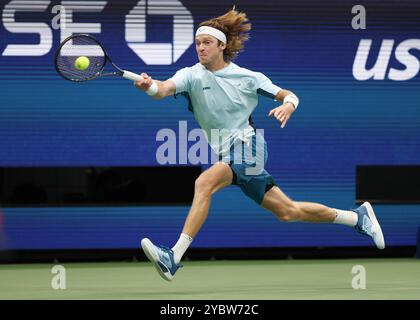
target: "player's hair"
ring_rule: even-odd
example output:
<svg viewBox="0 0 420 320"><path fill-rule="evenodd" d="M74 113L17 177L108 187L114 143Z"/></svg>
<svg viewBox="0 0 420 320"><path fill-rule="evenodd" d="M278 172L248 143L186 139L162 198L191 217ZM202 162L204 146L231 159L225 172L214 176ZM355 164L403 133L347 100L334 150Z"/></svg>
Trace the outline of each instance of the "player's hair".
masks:
<svg viewBox="0 0 420 320"><path fill-rule="evenodd" d="M242 51L244 47L244 42L249 39L249 33L251 26L245 13L236 11L234 6L232 9L225 14L221 16L202 22L199 26L210 26L217 29L221 31L225 34L227 39L226 48L223 53L225 61L233 60L237 57L238 53Z"/></svg>

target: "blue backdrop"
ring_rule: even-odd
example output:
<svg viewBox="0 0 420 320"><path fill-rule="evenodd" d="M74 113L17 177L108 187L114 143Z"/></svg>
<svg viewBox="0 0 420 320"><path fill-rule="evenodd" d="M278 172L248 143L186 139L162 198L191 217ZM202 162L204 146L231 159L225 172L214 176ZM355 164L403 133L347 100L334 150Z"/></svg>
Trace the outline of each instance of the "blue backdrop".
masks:
<svg viewBox="0 0 420 320"><path fill-rule="evenodd" d="M1 1L0 46L0 166L132 166L157 165L155 154L160 142L156 141L156 133L163 128L171 128L177 132L178 121L187 121L189 129L198 127L184 100L169 98L157 101L136 90L130 82L116 78L108 78L81 84L66 82L56 74L53 64L54 51L67 32L89 32L101 40L115 62L125 69L147 73L160 80L167 79L179 69L197 63L192 33L201 21L223 14L235 4L238 10L246 12L252 24L251 38L235 63L252 70L263 72L275 83L298 94L301 104L284 130L267 113L277 104L263 97L253 115L257 127L264 130L269 149L268 170L286 194L296 200L321 202L329 206L347 209L355 206L355 165L399 165L420 163L420 93L419 89L420 5L419 1L360 1L366 10L366 29L354 29L353 1L340 0L314 1L177 1L173 0L123 1L103 1ZM3 246L14 249L81 248L136 248L142 237L147 236L159 243L170 245L178 238L189 207L103 207L99 208L3 208ZM235 187L228 187L214 196L208 220L194 242L193 247L332 246L370 246L372 242L344 226L322 224L282 223L248 199ZM414 245L420 220L420 206L411 205L377 205L376 209L388 245ZM57 20L58 9L64 8L66 19Z"/></svg>

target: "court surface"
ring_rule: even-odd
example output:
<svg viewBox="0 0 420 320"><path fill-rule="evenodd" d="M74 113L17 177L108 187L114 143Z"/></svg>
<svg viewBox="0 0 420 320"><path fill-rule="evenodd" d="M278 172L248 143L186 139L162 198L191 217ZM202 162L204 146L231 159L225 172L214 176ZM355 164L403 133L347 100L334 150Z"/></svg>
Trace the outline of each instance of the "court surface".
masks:
<svg viewBox="0 0 420 320"><path fill-rule="evenodd" d="M307 299L420 299L420 260L409 258L405 259L358 259L322 260L269 260L235 261L186 261L173 282L167 282L162 280L149 262L62 263L66 272L66 290L53 290L52 285L53 276L52 271L53 264L17 264L0 265L0 299L151 299L156 300L239 299L266 299L270 300ZM361 275L360 270L352 274L353 266L362 265L366 272L366 289L356 290L352 288L353 277Z"/></svg>

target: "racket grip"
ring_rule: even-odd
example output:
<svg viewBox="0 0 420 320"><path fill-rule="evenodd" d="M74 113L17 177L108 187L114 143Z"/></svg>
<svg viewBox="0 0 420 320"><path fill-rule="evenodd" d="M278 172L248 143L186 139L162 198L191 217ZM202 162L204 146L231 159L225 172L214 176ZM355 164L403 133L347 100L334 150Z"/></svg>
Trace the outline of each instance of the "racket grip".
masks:
<svg viewBox="0 0 420 320"><path fill-rule="evenodd" d="M123 72L122 77L129 80L134 81L143 80L143 77L139 75L132 72L123 70Z"/></svg>

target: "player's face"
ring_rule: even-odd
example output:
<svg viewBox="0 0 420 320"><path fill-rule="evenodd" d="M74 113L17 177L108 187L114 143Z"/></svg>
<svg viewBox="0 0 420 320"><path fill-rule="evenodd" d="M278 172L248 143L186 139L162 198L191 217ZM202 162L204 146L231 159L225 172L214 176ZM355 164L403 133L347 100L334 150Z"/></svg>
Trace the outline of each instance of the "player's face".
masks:
<svg viewBox="0 0 420 320"><path fill-rule="evenodd" d="M223 58L223 51L225 48L225 44L221 43L219 46L219 40L212 36L208 35L200 35L196 37L195 41L198 58L201 64L205 65L209 65L221 58Z"/></svg>

